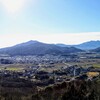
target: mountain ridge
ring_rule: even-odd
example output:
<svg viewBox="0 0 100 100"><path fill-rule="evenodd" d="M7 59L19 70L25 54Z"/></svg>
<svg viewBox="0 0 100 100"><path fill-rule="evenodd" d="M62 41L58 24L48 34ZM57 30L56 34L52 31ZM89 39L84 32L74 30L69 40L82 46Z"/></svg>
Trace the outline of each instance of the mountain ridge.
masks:
<svg viewBox="0 0 100 100"><path fill-rule="evenodd" d="M44 54L42 55L47 54L62 54L71 53L78 52L82 52L83 50L75 48L76 47L61 47L54 44L49 44L36 41L31 40L31 41L26 42L19 44L18 44L14 46L0 49L0 54L8 54L13 56L16 55L39 55Z"/></svg>
<svg viewBox="0 0 100 100"><path fill-rule="evenodd" d="M62 47L74 47L84 50L88 50L95 49L99 47L100 47L100 40L96 40L98 41L92 41L84 42L80 44L76 45L72 45L62 44L61 43L55 44Z"/></svg>

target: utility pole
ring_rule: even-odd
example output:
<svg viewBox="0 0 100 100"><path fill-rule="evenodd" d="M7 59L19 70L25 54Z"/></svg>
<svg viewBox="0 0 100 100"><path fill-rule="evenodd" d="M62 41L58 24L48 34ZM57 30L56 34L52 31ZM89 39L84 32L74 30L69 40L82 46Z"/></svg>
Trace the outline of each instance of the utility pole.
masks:
<svg viewBox="0 0 100 100"><path fill-rule="evenodd" d="M76 75L76 70L74 66L74 78Z"/></svg>

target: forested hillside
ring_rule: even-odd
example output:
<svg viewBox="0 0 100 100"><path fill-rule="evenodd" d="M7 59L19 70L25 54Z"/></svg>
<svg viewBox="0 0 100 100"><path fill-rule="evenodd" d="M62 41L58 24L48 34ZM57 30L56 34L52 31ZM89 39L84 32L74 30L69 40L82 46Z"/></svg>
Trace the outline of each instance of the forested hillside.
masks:
<svg viewBox="0 0 100 100"><path fill-rule="evenodd" d="M12 87L0 86L0 100L100 100L100 80L91 81L77 80L76 81L66 82L65 82L58 84L46 87L34 87L36 86L28 87L29 86L25 87L15 87L17 88Z"/></svg>

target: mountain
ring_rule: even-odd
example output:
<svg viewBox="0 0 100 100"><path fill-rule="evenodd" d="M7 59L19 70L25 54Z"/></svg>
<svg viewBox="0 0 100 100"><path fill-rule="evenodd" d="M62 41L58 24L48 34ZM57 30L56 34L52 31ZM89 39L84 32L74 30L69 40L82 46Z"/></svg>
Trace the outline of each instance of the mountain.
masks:
<svg viewBox="0 0 100 100"><path fill-rule="evenodd" d="M91 41L80 44L75 46L76 47L80 49L86 50L95 49L99 47L100 47L100 41L99 40L97 41Z"/></svg>
<svg viewBox="0 0 100 100"><path fill-rule="evenodd" d="M55 45L58 45L56 46L64 47L68 47L68 45L60 43L59 43ZM70 45L69 44L69 46L70 46Z"/></svg>
<svg viewBox="0 0 100 100"><path fill-rule="evenodd" d="M100 53L100 47L97 48L92 50L91 51Z"/></svg>
<svg viewBox="0 0 100 100"><path fill-rule="evenodd" d="M97 41L91 41L85 42L81 44L77 45L72 45L60 44L56 44L57 46L64 47L74 47L84 50L96 49L96 48L100 47L100 41L99 40Z"/></svg>
<svg viewBox="0 0 100 100"><path fill-rule="evenodd" d="M37 55L52 54L63 54L70 53L81 52L83 51L74 47L61 47L54 44L49 44L43 43L36 41L31 41L33 40L23 43L10 47L0 49L0 54L8 54L13 56L18 55Z"/></svg>

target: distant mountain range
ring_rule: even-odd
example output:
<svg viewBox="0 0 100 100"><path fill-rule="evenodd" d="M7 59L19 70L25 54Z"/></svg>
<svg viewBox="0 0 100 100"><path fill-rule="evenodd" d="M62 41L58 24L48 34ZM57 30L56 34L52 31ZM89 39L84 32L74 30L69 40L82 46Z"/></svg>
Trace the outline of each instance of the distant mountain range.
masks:
<svg viewBox="0 0 100 100"><path fill-rule="evenodd" d="M78 52L82 52L83 50L75 48L76 47L64 47L58 46L54 44L48 44L36 41L31 41L33 40L23 43L10 47L0 49L0 54L8 54L13 56L18 55L37 55L52 54L65 54Z"/></svg>
<svg viewBox="0 0 100 100"><path fill-rule="evenodd" d="M56 44L57 46L64 47L73 47L78 48L84 50L88 50L95 49L99 47L100 47L100 41L99 40L97 41L93 41L85 42L81 44L77 45L72 45L60 44Z"/></svg>
<svg viewBox="0 0 100 100"><path fill-rule="evenodd" d="M100 41L91 41L87 42L77 45L73 45L57 44L51 44L43 43L38 41L34 41L33 40L23 43L10 47L0 49L0 54L8 54L13 56L18 55L39 55L52 54L56 55L61 54L66 54L71 53L82 52L86 50L89 50L93 52L100 52ZM91 49L93 50L90 50Z"/></svg>
<svg viewBox="0 0 100 100"><path fill-rule="evenodd" d="M95 52L100 53L100 47L97 48L90 51Z"/></svg>

